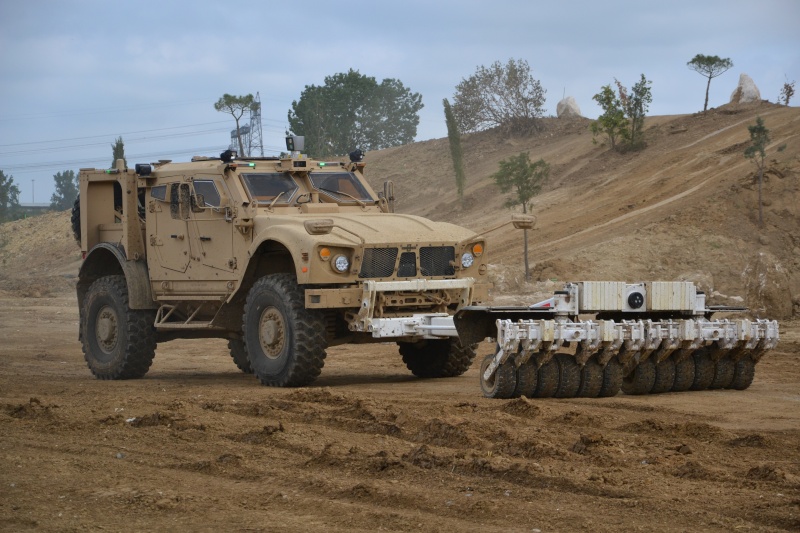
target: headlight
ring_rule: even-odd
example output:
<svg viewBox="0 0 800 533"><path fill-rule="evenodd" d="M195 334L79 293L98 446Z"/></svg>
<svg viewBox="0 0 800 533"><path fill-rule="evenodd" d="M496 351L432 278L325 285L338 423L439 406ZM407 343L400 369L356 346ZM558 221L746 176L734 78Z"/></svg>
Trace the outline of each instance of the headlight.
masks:
<svg viewBox="0 0 800 533"><path fill-rule="evenodd" d="M343 273L347 271L350 267L348 258L343 255L336 255L331 263L332 267L336 272Z"/></svg>
<svg viewBox="0 0 800 533"><path fill-rule="evenodd" d="M461 259L461 266L464 268L468 268L472 266L474 262L474 257L470 252L466 252L462 254Z"/></svg>

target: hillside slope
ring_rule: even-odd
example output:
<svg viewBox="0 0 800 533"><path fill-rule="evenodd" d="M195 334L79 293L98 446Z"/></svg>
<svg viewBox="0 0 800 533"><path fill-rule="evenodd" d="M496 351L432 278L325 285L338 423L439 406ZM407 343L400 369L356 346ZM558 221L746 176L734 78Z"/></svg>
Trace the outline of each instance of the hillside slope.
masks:
<svg viewBox="0 0 800 533"><path fill-rule="evenodd" d="M721 107L702 114L647 118L646 126L647 149L637 153L619 154L592 142L587 120L546 119L542 133L523 138L504 138L492 131L463 137L468 185L462 205L457 201L447 139L434 140L367 154L367 176L377 189L385 178L394 180L398 210L460 224L478 231L510 218L510 211L502 207L505 198L490 180L500 160L527 150L532 160L545 159L552 167L550 180L533 202L538 225L530 235L530 255L534 281L595 279L636 280L693 280L707 291L713 303L735 303L741 296L756 313L782 319L800 311L800 117L800 109L766 103ZM522 263L522 233L508 229L490 235L488 251L496 265L494 275L498 292L521 302L543 284L525 284ZM768 150L769 168L764 180L764 228L759 228L754 164L742 156L750 137L747 128L758 116L762 116L773 138Z"/></svg>

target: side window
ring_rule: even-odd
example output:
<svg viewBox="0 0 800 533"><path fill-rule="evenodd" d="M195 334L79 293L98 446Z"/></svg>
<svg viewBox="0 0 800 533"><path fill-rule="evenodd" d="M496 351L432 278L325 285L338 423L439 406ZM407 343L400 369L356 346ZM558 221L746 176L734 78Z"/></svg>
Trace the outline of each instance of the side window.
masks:
<svg viewBox="0 0 800 533"><path fill-rule="evenodd" d="M194 185L195 193L203 196L205 207L220 207L221 203L221 196L213 180L195 180Z"/></svg>
<svg viewBox="0 0 800 533"><path fill-rule="evenodd" d="M166 195L167 185L156 186L151 188L151 198L156 199L162 201L166 201Z"/></svg>

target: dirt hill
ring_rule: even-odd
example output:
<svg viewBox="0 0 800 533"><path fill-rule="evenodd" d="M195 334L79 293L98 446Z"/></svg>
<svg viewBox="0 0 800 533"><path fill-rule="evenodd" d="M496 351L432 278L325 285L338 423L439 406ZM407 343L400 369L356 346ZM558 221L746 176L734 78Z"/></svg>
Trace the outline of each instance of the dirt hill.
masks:
<svg viewBox="0 0 800 533"><path fill-rule="evenodd" d="M436 139L367 154L367 176L377 190L387 178L395 182L398 211L456 223L480 231L510 218L511 212L503 207L505 199L490 179L500 160L527 150L532 160L545 159L553 168L548 183L533 203L539 224L529 235L533 283L524 283L522 232L505 228L489 235L488 252L492 258L495 300L521 303L546 294L563 281L588 279L639 280L692 280L711 294L710 303L746 303L756 314L785 319L800 311L800 109L765 103L743 106L724 106L701 114L647 118L646 126L647 149L622 155L592 141L587 119L544 119L542 132L526 137L507 138L493 131L463 137L467 183L463 204L457 200L447 139ZM0 291L20 296L45 296L71 289L81 258L69 231L68 213L62 212L0 225ZM762 116L773 137L768 149L769 167L764 179L764 228L758 228L755 165L742 156L750 135L746 127Z"/></svg>

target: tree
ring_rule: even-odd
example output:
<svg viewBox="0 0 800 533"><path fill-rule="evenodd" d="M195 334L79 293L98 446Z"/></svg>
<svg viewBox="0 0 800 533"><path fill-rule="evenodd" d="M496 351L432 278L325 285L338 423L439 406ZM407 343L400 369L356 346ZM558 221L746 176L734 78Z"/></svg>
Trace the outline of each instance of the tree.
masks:
<svg viewBox="0 0 800 533"><path fill-rule="evenodd" d="M784 84L782 88L778 99L778 103L783 105L788 106L790 101L794 94L795 81L789 82L787 77L787 80Z"/></svg>
<svg viewBox="0 0 800 533"><path fill-rule="evenodd" d="M53 177L55 184L55 191L51 197L50 207L55 210L65 210L73 207L74 202L78 195L78 177L73 170L56 173Z"/></svg>
<svg viewBox="0 0 800 533"><path fill-rule="evenodd" d="M629 95L627 89L615 78L615 82L618 88L620 105L628 121L628 125L627 132L625 136L628 143L631 148L636 149L643 146L642 135L644 119L652 101L651 91L649 86L652 82L646 79L643 73L639 81L632 88Z"/></svg>
<svg viewBox="0 0 800 533"><path fill-rule="evenodd" d="M127 168L127 163L124 152L124 143L122 138L120 135L111 146L112 148L112 160L111 164L109 168L114 168L118 159L123 159L125 168Z"/></svg>
<svg viewBox="0 0 800 533"><path fill-rule="evenodd" d="M707 109L710 84L712 79L719 76L734 66L730 58L721 58L717 56L708 56L701 54L697 54L692 60L687 63L688 67L708 78L703 111L704 113Z"/></svg>
<svg viewBox="0 0 800 533"><path fill-rule="evenodd" d="M473 132L498 127L510 134L523 134L538 129L538 119L542 117L544 112L545 92L539 81L532 77L529 64L524 60L510 59L505 66L496 60L489 68L479 66L474 75L461 81L457 86L453 101L453 109L460 131L465 132Z"/></svg>
<svg viewBox="0 0 800 533"><path fill-rule="evenodd" d="M770 141L769 131L765 126L762 118L759 116L756 120L756 124L748 126L750 137L750 144L746 149L744 153L745 157L752 160L756 164L758 171L758 196L759 218L759 226L763 228L763 211L762 194L763 172L765 167L766 147Z"/></svg>
<svg viewBox="0 0 800 533"><path fill-rule="evenodd" d="M12 219L16 210L19 206L19 196L20 192L18 186L14 182L13 176L4 174L0 169L0 221L4 221Z"/></svg>
<svg viewBox="0 0 800 533"><path fill-rule="evenodd" d="M458 197L460 201L463 201L463 193L466 181L464 169L463 154L460 133L449 101L445 98L443 103L448 133L449 144L456 182Z"/></svg>
<svg viewBox="0 0 800 533"><path fill-rule="evenodd" d="M411 92L397 79L385 79L379 84L374 77L368 77L352 69L347 72L325 77L323 86L307 85L288 113L291 134L305 136L305 151L316 158L345 154L357 148L368 151L406 144L414 140L419 122L418 112L423 107L421 94Z"/></svg>
<svg viewBox="0 0 800 533"><path fill-rule="evenodd" d="M592 97L600 106L603 110L603 114L600 115L597 120L593 121L590 127L593 134L593 142L597 143L595 137L601 134L605 134L611 144L611 149L616 149L617 145L617 141L624 137L627 126L627 121L619 99L609 84L601 88L601 91Z"/></svg>
<svg viewBox="0 0 800 533"><path fill-rule="evenodd" d="M236 127L236 132L239 150L238 153L243 156L250 155L245 151L242 139L240 125L240 120L245 113L251 110L257 110L258 103L255 102L255 98L251 93L243 96L236 96L225 93L214 105L215 111L228 113L232 115L235 121Z"/></svg>
<svg viewBox="0 0 800 533"><path fill-rule="evenodd" d="M527 213L531 207L531 199L540 192L549 175L550 166L542 159L532 163L528 152L524 152L499 162L499 171L490 176L504 194L513 189L514 195L506 200L505 206L509 208L519 205L523 207L523 213ZM528 240L527 230L524 230L524 254L525 276L526 281L530 281L530 273L528 257Z"/></svg>

